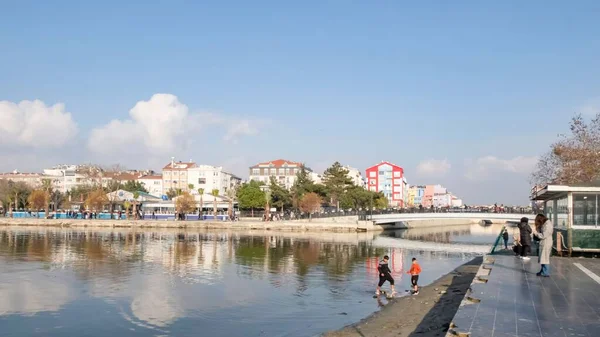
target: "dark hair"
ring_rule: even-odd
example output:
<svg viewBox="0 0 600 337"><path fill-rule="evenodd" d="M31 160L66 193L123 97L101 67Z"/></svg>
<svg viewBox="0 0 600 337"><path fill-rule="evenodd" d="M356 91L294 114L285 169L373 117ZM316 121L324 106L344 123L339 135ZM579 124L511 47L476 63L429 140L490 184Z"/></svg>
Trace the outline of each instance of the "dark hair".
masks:
<svg viewBox="0 0 600 337"><path fill-rule="evenodd" d="M521 223L528 223L529 221L530 220L526 217L522 217L520 220Z"/></svg>
<svg viewBox="0 0 600 337"><path fill-rule="evenodd" d="M412 261L416 261L417 260L414 256L412 259Z"/></svg>
<svg viewBox="0 0 600 337"><path fill-rule="evenodd" d="M389 260L389 256L387 255L386 255L382 258L385 260Z"/></svg>
<svg viewBox="0 0 600 337"><path fill-rule="evenodd" d="M544 214L537 214L535 220L535 224L537 227L541 227L548 219Z"/></svg>

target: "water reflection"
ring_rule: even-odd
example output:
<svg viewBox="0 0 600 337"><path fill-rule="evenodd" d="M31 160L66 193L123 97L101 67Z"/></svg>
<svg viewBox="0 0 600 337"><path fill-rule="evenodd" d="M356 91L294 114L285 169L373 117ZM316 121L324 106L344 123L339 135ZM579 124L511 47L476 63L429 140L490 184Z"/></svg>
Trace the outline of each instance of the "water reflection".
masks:
<svg viewBox="0 0 600 337"><path fill-rule="evenodd" d="M136 335L141 331L158 334L197 335L199 325L203 334L219 336L246 335L284 335L297 336L312 335L357 321L377 309L378 303L370 297L377 278L376 269L378 258L385 254L391 255L391 266L400 287L408 288L408 280L402 278L406 261L416 255L426 267L422 278L431 281L470 258L468 254L435 254L377 245L372 234L358 233L334 235L331 239L293 234L282 236L270 233L200 232L155 231L149 232L98 230L76 230L13 228L0 233L0 323L10 331L30 334L34 331L22 331L33 325L48 335L64 336L66 330L74 333L96 321L99 330L91 329L91 335L117 334L121 336ZM73 315L86 317L82 320L71 319ZM60 321L61 331L52 330Z"/></svg>
<svg viewBox="0 0 600 337"><path fill-rule="evenodd" d="M442 227L414 228L387 232L383 235L391 236L404 239L440 243L452 243L479 244L490 245L499 234L503 226L502 224L495 224L488 226L484 226L477 224L459 225Z"/></svg>

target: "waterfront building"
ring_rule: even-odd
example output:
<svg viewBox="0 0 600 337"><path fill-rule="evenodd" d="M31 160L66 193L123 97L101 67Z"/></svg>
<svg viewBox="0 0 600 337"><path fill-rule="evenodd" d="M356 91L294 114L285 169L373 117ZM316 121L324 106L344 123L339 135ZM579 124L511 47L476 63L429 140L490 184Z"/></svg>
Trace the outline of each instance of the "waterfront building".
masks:
<svg viewBox="0 0 600 337"><path fill-rule="evenodd" d="M410 186L409 190L409 194L412 195L412 202L411 207L418 207L422 205L425 192L425 186L421 185L413 185L415 186Z"/></svg>
<svg viewBox="0 0 600 337"><path fill-rule="evenodd" d="M370 191L381 192L385 195L389 202L389 206L396 207L404 207L404 192L406 183L406 179L404 179L404 172L403 168L390 162L382 161L382 162L366 169L366 178L368 182L368 188Z"/></svg>
<svg viewBox="0 0 600 337"><path fill-rule="evenodd" d="M296 175L303 166L313 180L315 177L311 174L312 170L306 167L302 163L281 159L271 161L259 163L249 168L249 180L259 181L269 185L270 181L270 177L274 176L279 184L288 189L292 187L296 179Z"/></svg>
<svg viewBox="0 0 600 337"><path fill-rule="evenodd" d="M452 196L451 203L451 207L458 208L463 206L463 201L457 197L453 195Z"/></svg>
<svg viewBox="0 0 600 337"><path fill-rule="evenodd" d="M531 200L543 203L543 212L552 222L554 226L554 249L561 252L566 248L570 252L600 252L600 181L588 184L566 185L549 185L542 187L536 187L532 189Z"/></svg>
<svg viewBox="0 0 600 337"><path fill-rule="evenodd" d="M30 187L35 188L41 186L44 175L37 173L25 173L19 172L16 170L10 173L0 173L0 179L7 180L15 182L20 182L24 183Z"/></svg>
<svg viewBox="0 0 600 337"><path fill-rule="evenodd" d="M143 185L150 195L157 196L161 196L164 194L163 187L163 179L162 175L157 175L144 175L136 179L136 181Z"/></svg>
<svg viewBox="0 0 600 337"><path fill-rule="evenodd" d="M241 178L231 173L224 171L222 167L218 167L209 165L199 165L192 168L188 169L188 185L190 184L194 185L194 189L193 193L197 193L198 188L204 188L204 193L210 195L212 190L215 189L219 190L219 195L225 196L230 189L235 188L241 184Z"/></svg>
<svg viewBox="0 0 600 337"><path fill-rule="evenodd" d="M64 193L84 183L87 177L77 171L78 165L58 165L51 168L43 170L43 174L49 178L52 182L53 188Z"/></svg>
<svg viewBox="0 0 600 337"><path fill-rule="evenodd" d="M175 190L180 189L183 191L189 191L188 184L189 186L188 177L188 170L198 166L193 161L185 162L177 161L176 163L173 157L170 163L163 167L162 171L163 187L163 193L167 193L171 189Z"/></svg>
<svg viewBox="0 0 600 337"><path fill-rule="evenodd" d="M347 165L343 167L348 171L348 172L347 176L351 179L354 185L365 188L365 181L360 170Z"/></svg>

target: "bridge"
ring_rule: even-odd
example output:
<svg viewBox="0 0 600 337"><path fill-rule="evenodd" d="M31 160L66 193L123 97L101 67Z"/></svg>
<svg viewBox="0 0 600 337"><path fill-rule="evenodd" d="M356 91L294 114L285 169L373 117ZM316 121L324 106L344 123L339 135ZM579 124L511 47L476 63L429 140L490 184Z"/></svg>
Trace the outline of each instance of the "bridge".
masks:
<svg viewBox="0 0 600 337"><path fill-rule="evenodd" d="M467 212L463 213L409 213L387 214L379 214L367 215L367 220L371 220L376 225L394 225L399 228L409 227L405 225L410 222L426 222L432 224L445 225L453 223L458 224L478 223L482 221L494 223L519 222L521 218L525 216L533 220L533 216L529 214L499 213Z"/></svg>

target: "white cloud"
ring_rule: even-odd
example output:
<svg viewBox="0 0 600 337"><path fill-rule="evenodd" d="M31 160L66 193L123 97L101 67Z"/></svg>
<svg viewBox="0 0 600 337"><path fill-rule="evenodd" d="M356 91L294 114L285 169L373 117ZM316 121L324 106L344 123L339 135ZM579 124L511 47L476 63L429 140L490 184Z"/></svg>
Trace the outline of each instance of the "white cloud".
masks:
<svg viewBox="0 0 600 337"><path fill-rule="evenodd" d="M450 170L451 166L450 162L446 159L440 160L433 159L429 159L420 162L417 167L417 174L424 176L442 176L446 174Z"/></svg>
<svg viewBox="0 0 600 337"><path fill-rule="evenodd" d="M490 155L488 156L481 157L475 160L467 160L466 164L467 166L465 177L471 180L484 180L490 177L493 173L500 172L508 172L516 174L521 174L523 175L531 173L538 161L538 157L534 156L526 157L528 156L520 156L508 159L502 159Z"/></svg>
<svg viewBox="0 0 600 337"><path fill-rule="evenodd" d="M257 135L263 122L246 119L238 119L213 113L192 113L187 105L180 102L177 97L171 94L155 94L147 101L140 101L129 112L130 119L122 120L114 120L106 125L92 130L88 143L89 148L93 151L99 153L130 152L159 154L164 154L187 147L203 128L210 125L215 126L217 130L223 133L223 141L235 142L238 137Z"/></svg>
<svg viewBox="0 0 600 337"><path fill-rule="evenodd" d="M70 113L65 111L65 105L60 103L50 106L39 100L29 101L25 100L18 103L19 104L7 101L0 101L0 145L17 146L24 146L42 148L50 148L62 146L74 137L78 131L77 125L73 120Z"/></svg>

